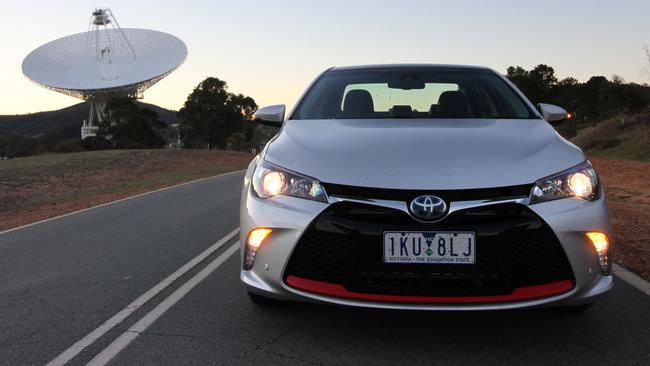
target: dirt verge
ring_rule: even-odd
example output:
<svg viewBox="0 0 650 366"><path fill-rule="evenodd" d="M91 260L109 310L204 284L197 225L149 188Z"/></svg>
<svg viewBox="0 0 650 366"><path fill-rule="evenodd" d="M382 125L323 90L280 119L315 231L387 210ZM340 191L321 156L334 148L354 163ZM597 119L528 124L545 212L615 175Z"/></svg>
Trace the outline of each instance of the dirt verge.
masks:
<svg viewBox="0 0 650 366"><path fill-rule="evenodd" d="M0 161L0 231L15 227L152 190L230 171L244 169L252 159L251 155L237 152L194 150L112 150L66 154L54 154Z"/></svg>

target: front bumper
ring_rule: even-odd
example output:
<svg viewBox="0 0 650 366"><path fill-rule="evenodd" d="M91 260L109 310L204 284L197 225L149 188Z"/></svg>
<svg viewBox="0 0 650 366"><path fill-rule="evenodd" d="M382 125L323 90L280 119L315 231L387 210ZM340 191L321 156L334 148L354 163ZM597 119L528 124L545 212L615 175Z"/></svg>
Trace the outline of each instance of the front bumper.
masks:
<svg viewBox="0 0 650 366"><path fill-rule="evenodd" d="M355 296L342 292L304 290L305 286L297 285L295 281L288 281L286 270L296 245L312 222L329 208L329 204L282 196L261 200L250 194L249 185L245 183L241 206L240 237L245 239L249 231L259 226L273 228L272 233L258 249L252 270L241 270L241 279L248 290L265 296L283 300L312 301L355 306L381 308L441 310L484 310L505 309L553 305L576 305L591 302L612 287L612 275L602 275L599 265L597 253L585 237L586 231L599 231L610 234L608 211L603 197L593 203L577 199L565 199L527 206L548 225L560 243L572 271L571 286L567 287L565 282L562 291L547 292L543 297L533 296L517 298L489 297L476 297L474 301L453 301L454 297L444 299L428 297L421 301L416 298L400 297ZM242 240L242 255L244 251L244 244Z"/></svg>

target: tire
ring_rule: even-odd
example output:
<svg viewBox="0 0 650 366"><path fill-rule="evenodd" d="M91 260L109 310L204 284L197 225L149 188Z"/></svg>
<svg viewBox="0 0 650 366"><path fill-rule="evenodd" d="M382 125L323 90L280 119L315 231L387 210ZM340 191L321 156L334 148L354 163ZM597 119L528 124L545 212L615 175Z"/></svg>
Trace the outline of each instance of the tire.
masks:
<svg viewBox="0 0 650 366"><path fill-rule="evenodd" d="M249 292L247 292L250 300L253 304L260 306L269 306L274 305L278 303L278 301L255 293Z"/></svg>

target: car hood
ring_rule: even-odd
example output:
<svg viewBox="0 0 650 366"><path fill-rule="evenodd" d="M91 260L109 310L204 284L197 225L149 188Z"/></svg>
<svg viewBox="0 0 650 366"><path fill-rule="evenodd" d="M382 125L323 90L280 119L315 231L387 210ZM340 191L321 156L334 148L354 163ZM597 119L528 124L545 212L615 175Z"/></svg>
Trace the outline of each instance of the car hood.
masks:
<svg viewBox="0 0 650 366"><path fill-rule="evenodd" d="M264 157L269 162L324 182L356 186L401 189L462 189L498 187L530 183L583 162L585 157L581 150L558 135L550 125L543 120L479 119L433 120L421 119L372 119L368 120L290 120L285 123L280 133L268 144Z"/></svg>

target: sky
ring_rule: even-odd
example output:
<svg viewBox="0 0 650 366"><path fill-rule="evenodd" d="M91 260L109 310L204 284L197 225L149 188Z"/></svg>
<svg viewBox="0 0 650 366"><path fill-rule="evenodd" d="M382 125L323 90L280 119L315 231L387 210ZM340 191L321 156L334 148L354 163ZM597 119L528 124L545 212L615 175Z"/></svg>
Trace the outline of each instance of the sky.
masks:
<svg viewBox="0 0 650 366"><path fill-rule="evenodd" d="M395 1L367 0L288 1L238 0L126 1L118 0L84 1L2 0L0 11L0 114L20 114L63 108L80 100L38 87L22 74L21 62L30 51L47 42L71 34L86 31L91 11L97 7L110 7L123 28L145 28L171 33L184 41L188 48L188 58L180 68L145 92L143 101L176 110L181 107L192 89L206 77L214 76L226 81L230 91L254 97L258 105L281 104L293 105L310 82L322 71L332 66L387 63L455 63L487 66L502 72L512 64L529 69L540 63L551 65L560 78L571 76L583 82L593 75L620 75L627 81L642 83L650 82L649 65L643 48L650 43L649 0L546 0L542 1L508 0L473 1L465 0L405 0Z"/></svg>

